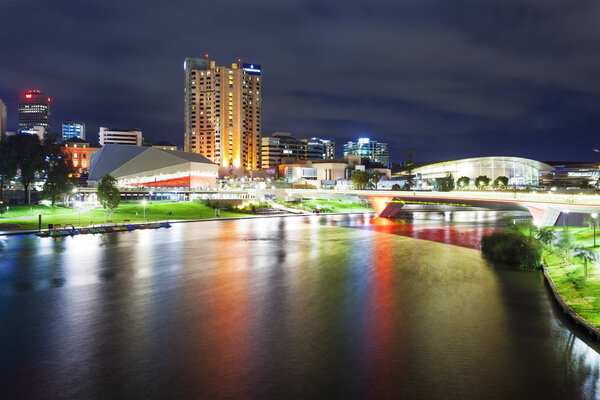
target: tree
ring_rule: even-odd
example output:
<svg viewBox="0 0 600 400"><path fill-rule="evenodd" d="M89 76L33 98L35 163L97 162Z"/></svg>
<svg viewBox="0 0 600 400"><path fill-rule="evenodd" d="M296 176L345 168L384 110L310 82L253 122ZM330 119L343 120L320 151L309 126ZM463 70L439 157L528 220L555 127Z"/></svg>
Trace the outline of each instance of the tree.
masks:
<svg viewBox="0 0 600 400"><path fill-rule="evenodd" d="M37 135L20 133L9 137L9 145L13 150L17 167L20 171L21 179L27 204L30 204L29 187L34 180L37 172L43 167L44 157L44 150L41 141Z"/></svg>
<svg viewBox="0 0 600 400"><path fill-rule="evenodd" d="M105 210L111 212L117 208L120 202L120 192L115 185L116 179L109 175L105 175L101 180L98 186L98 199Z"/></svg>
<svg viewBox="0 0 600 400"><path fill-rule="evenodd" d="M565 265L569 265L570 262L569 257L572 249L574 245L574 238L572 234L568 231L563 231L560 238L555 245L557 249L562 252L565 261Z"/></svg>
<svg viewBox="0 0 600 400"><path fill-rule="evenodd" d="M400 185L396 183L396 184L393 185L391 189L393 191L400 191L401 189Z"/></svg>
<svg viewBox="0 0 600 400"><path fill-rule="evenodd" d="M598 253L587 248L578 246L572 249L574 256L583 260L584 262L584 277L588 278L588 272L587 265L588 261L591 262L598 260Z"/></svg>
<svg viewBox="0 0 600 400"><path fill-rule="evenodd" d="M369 184L369 175L367 172L359 170L355 170L352 175L351 179L356 190L357 189L362 189L366 188Z"/></svg>
<svg viewBox="0 0 600 400"><path fill-rule="evenodd" d="M463 188L470 185L470 178L465 176L461 176L457 181L457 183L458 187Z"/></svg>
<svg viewBox="0 0 600 400"><path fill-rule="evenodd" d="M440 191L449 191L454 190L454 179L451 173L447 173L446 177L440 178L434 178L436 179L430 181L429 183L430 185L435 187L436 188Z"/></svg>
<svg viewBox="0 0 600 400"><path fill-rule="evenodd" d="M377 190L379 181L381 180L381 175L377 170L374 170L370 171L369 175L371 183L374 185L375 189L376 190Z"/></svg>
<svg viewBox="0 0 600 400"><path fill-rule="evenodd" d="M504 187L508 186L509 179L505 176L499 176L494 180L493 185L496 187Z"/></svg>
<svg viewBox="0 0 600 400"><path fill-rule="evenodd" d="M50 140L46 140L44 146L46 155L45 164L46 180L43 187L43 196L51 201L52 208L54 208L57 199L71 192L75 186L75 180L74 175L76 172L70 163L65 159L60 146Z"/></svg>
<svg viewBox="0 0 600 400"><path fill-rule="evenodd" d="M556 234L553 230L546 227L547 228L541 228L537 233L537 237L540 242L547 246L552 246L552 245L556 239Z"/></svg>
<svg viewBox="0 0 600 400"><path fill-rule="evenodd" d="M409 147L407 150L406 163L406 172L407 176L405 186L404 184L404 189L406 190L410 190L413 188L414 184L413 165L413 153L412 148Z"/></svg>
<svg viewBox="0 0 600 400"><path fill-rule="evenodd" d="M8 140L0 140L0 200L3 196L3 190L7 182L9 182L15 177L17 172L17 168L15 154Z"/></svg>
<svg viewBox="0 0 600 400"><path fill-rule="evenodd" d="M485 175L479 175L475 180L475 186L478 188L482 188L488 186L490 182L490 178Z"/></svg>

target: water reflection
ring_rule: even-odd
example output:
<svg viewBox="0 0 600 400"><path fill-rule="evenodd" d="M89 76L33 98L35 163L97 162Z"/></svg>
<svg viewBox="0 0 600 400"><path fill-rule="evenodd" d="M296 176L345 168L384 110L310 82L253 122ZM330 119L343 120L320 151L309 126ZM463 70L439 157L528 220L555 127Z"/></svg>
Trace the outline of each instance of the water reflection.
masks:
<svg viewBox="0 0 600 400"><path fill-rule="evenodd" d="M180 224L166 230L54 239L25 236L3 240L0 252L0 325L0 340L4 345L0 366L0 383L4 398L459 398L597 398L600 358L593 345L576 338L555 315L539 274L494 268L474 250L482 233L497 228L499 219L484 213L456 216L444 213L399 221L376 219L369 215L278 218Z"/></svg>

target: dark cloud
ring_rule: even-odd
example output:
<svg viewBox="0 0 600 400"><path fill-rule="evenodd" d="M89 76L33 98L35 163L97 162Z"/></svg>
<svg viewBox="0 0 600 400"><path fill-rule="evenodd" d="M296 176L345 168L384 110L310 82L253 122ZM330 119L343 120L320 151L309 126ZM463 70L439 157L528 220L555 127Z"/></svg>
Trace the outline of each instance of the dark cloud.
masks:
<svg viewBox="0 0 600 400"><path fill-rule="evenodd" d="M600 3L590 0L475 0L319 1L255 1L203 2L183 0L170 1L4 0L0 5L0 31L2 55L0 62L0 96L9 107L9 129L16 129L16 96L25 89L39 88L53 97L53 122L56 130L62 120L78 119L87 123L89 139L95 140L99 125L140 127L151 141L166 140L181 144L183 139L183 58L208 53L220 64L228 64L239 58L264 65L264 135L276 131L290 131L298 137L319 136L342 143L364 135L390 144L393 161L402 159L407 147L412 146L418 159L443 159L491 154L519 155L540 159L595 160L596 134L600 125L600 24Z"/></svg>

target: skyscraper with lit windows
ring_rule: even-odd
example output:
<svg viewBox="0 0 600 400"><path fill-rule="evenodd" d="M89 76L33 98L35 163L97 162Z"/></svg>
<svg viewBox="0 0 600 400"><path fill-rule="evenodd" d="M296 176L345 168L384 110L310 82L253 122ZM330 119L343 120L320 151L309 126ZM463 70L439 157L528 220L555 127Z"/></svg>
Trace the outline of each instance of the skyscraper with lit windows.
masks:
<svg viewBox="0 0 600 400"><path fill-rule="evenodd" d="M66 141L72 138L77 138L85 140L85 124L77 122L66 122L62 124L62 142Z"/></svg>
<svg viewBox="0 0 600 400"><path fill-rule="evenodd" d="M261 167L262 98L261 65L242 63L240 59L230 67L218 65L207 56L203 58L186 58L184 62L185 78L184 98L185 108L185 116L184 151L201 154L223 167L242 167L246 169L256 169Z"/></svg>
<svg viewBox="0 0 600 400"><path fill-rule="evenodd" d="M50 125L50 106L51 98L39 90L29 90L19 96L18 105L18 127L19 131L29 131L34 129L34 127L43 127L46 133L49 133Z"/></svg>
<svg viewBox="0 0 600 400"><path fill-rule="evenodd" d="M358 155L362 158L367 158L373 162L379 163L387 167L389 164L388 148L386 143L382 143L366 138L359 138L358 142L353 142L351 141L344 144L344 156L351 155Z"/></svg>

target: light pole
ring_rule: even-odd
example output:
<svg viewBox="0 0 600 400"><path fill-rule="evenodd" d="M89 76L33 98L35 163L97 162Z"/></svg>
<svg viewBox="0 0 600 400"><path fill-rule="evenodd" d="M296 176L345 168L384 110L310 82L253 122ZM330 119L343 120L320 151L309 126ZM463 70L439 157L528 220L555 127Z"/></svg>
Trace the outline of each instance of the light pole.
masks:
<svg viewBox="0 0 600 400"><path fill-rule="evenodd" d="M597 213L592 213L591 216L593 220L593 233L594 243L594 247L596 247L596 239L595 235L597 219L598 215Z"/></svg>
<svg viewBox="0 0 600 400"><path fill-rule="evenodd" d="M143 212L144 222L146 222L145 213L145 209L147 202L145 199L143 200L141 201L143 202L141 202L143 206Z"/></svg>

